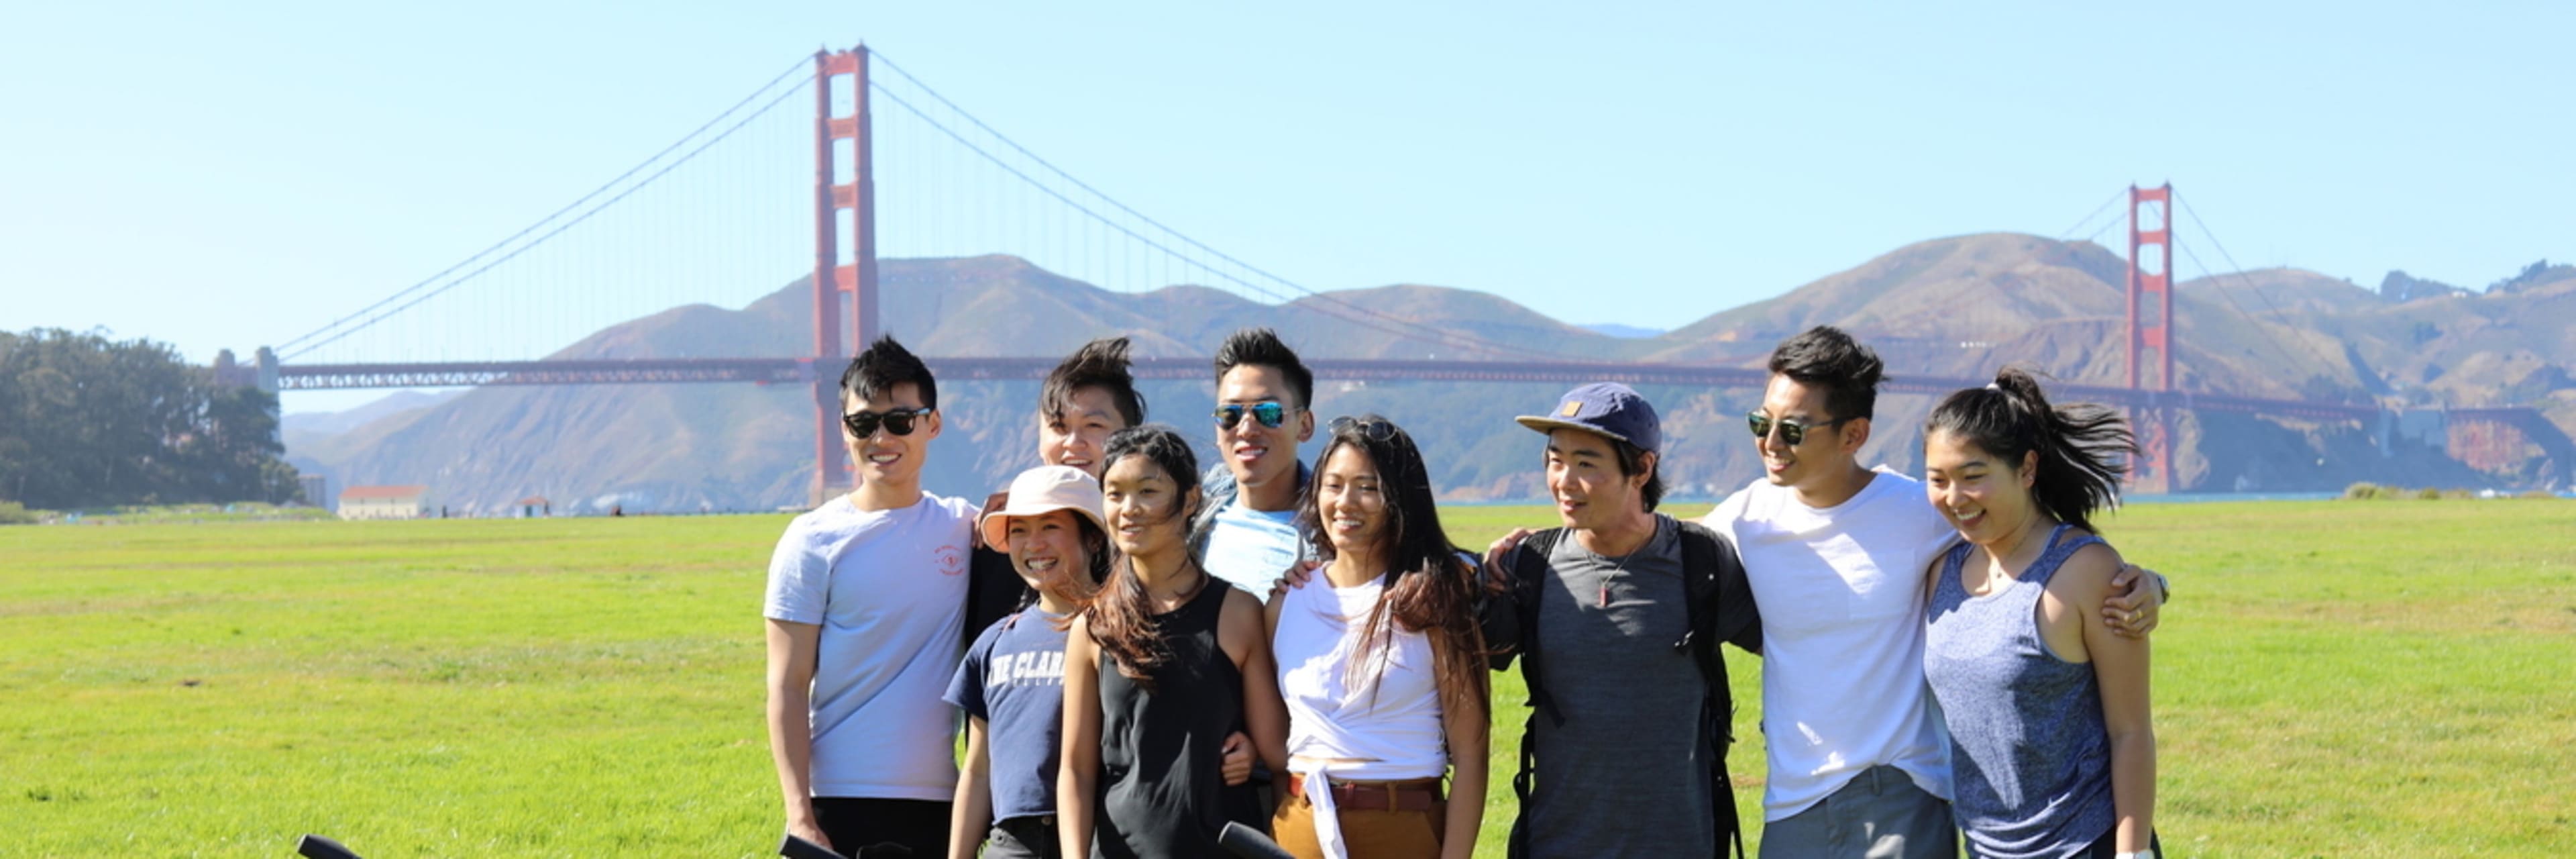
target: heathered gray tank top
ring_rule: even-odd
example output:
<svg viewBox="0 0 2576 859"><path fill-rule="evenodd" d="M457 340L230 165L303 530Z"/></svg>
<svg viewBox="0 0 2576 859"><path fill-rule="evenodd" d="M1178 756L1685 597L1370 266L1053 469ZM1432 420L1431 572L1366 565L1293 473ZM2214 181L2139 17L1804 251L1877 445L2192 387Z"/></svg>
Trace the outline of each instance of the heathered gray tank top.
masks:
<svg viewBox="0 0 2576 859"><path fill-rule="evenodd" d="M2060 524L2050 533L2044 553L2002 591L1972 597L1963 588L1959 571L1975 547L1962 543L1946 553L1929 607L1924 672L1949 728L1955 792L1954 813L1975 855L2000 859L2055 859L2077 855L2118 822L2111 789L2108 738L2093 665L2064 661L2047 648L2037 629L2038 598L2056 571L2077 549L2103 541L2093 534L2061 542L2071 526Z"/></svg>

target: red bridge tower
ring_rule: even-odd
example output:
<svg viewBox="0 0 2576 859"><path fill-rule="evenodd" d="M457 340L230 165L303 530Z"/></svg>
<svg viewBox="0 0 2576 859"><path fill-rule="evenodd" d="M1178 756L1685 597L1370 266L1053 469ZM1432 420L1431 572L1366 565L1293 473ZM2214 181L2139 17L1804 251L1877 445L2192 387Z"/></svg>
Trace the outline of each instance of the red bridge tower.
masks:
<svg viewBox="0 0 2576 859"><path fill-rule="evenodd" d="M876 336L879 325L868 49L863 44L844 52L819 51L815 57L815 267L812 275L815 352L807 362L817 409L815 428L816 476L809 500L815 505L852 488L847 454L841 443L839 377L848 359ZM844 77L855 108L849 116L835 116L832 96L834 79ZM841 211L850 212L850 264L840 262L839 222ZM836 181L840 141L850 141L851 181ZM849 316L840 314L841 293L851 293Z"/></svg>
<svg viewBox="0 0 2576 859"><path fill-rule="evenodd" d="M2153 188L2130 187L2129 267L2127 277L2127 386L2134 390L2169 392L2175 390L2173 332L2171 184ZM2163 397L2152 397L2152 405L2132 408L2130 419L2141 449L2127 481L2131 490L2147 493L2172 492L2177 486L2172 469L2172 408ZM2158 252L2155 269L2149 272L2143 247L2152 246ZM2155 219L2151 229L2142 224L2142 211L2150 211Z"/></svg>

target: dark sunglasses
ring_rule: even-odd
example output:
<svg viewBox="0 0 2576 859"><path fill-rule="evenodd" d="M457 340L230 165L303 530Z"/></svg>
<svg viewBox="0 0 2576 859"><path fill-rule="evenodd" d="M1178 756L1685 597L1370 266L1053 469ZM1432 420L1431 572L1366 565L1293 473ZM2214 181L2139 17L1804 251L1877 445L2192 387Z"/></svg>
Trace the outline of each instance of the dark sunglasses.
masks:
<svg viewBox="0 0 2576 859"><path fill-rule="evenodd" d="M846 428L857 438L863 439L873 436L881 423L887 432L896 436L908 436L914 432L917 418L931 413L933 409L925 407L916 409L897 409L882 413L863 411L844 414L843 421Z"/></svg>
<svg viewBox="0 0 2576 859"><path fill-rule="evenodd" d="M1213 415L1219 427L1231 431L1240 423L1247 413L1263 427L1276 428L1284 424L1289 409L1277 401L1266 401L1252 404L1227 404L1216 406Z"/></svg>
<svg viewBox="0 0 2576 859"><path fill-rule="evenodd" d="M1328 424L1328 432L1334 435L1359 435L1371 441L1383 442L1391 440L1400 430L1392 421L1376 418L1363 419L1343 416L1336 418Z"/></svg>
<svg viewBox="0 0 2576 859"><path fill-rule="evenodd" d="M1801 444L1809 431L1834 427L1851 419L1846 417L1815 424L1805 424L1789 419L1773 419L1759 412L1754 412L1747 415L1750 430L1755 438L1762 439L1770 437L1776 424L1782 444L1793 447Z"/></svg>

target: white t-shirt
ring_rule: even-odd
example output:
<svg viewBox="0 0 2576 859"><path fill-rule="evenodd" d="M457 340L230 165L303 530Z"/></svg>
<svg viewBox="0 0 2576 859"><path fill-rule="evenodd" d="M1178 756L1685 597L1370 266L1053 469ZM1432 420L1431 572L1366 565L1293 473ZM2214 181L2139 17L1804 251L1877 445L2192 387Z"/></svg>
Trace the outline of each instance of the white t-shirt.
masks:
<svg viewBox="0 0 2576 859"><path fill-rule="evenodd" d="M1294 526L1294 511L1264 512L1245 507L1239 501L1220 509L1211 527L1202 562L1206 570L1222 580L1266 600L1275 582L1298 560L1302 538Z"/></svg>
<svg viewBox="0 0 2576 859"><path fill-rule="evenodd" d="M764 617L821 626L811 705L811 784L815 797L952 800L957 776L953 755L956 709L942 698L960 659L971 532L978 510L966 501L925 494L916 505L891 511L860 511L845 495L794 519L780 539L768 572Z"/></svg>
<svg viewBox="0 0 2576 859"><path fill-rule="evenodd" d="M1778 821L1811 807L1871 766L1894 765L1934 796L1951 796L1946 737L1923 676L1925 568L1958 535L1927 499L1922 482L1880 466L1868 486L1835 508L1809 508L1790 489L1758 479L1720 504L1703 522L1731 539L1737 547L1763 618L1763 727L1768 755L1765 820Z"/></svg>

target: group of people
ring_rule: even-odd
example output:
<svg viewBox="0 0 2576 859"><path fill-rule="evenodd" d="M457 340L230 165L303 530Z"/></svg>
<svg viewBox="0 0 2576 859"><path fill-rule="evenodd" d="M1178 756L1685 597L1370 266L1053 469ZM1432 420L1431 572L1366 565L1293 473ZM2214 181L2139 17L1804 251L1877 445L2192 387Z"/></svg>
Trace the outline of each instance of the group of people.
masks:
<svg viewBox="0 0 2576 859"><path fill-rule="evenodd" d="M2148 703L2148 636L2166 592L2163 578L2123 563L2089 521L2114 501L2130 436L2115 414L2092 406L2052 406L2020 370L1942 400L1925 426L1925 478L1860 465L1883 367L1844 331L1819 326L1779 345L1761 404L1746 417L1766 473L1697 522L1660 514L1662 427L1654 407L1624 384L1585 384L1521 424L1542 434L1546 481L1561 527L1504 534L1477 553L1458 548L1442 526L1424 455L1404 428L1376 414L1317 420L1311 371L1273 331L1237 331L1216 351L1213 467L1176 428L1147 422L1121 337L1088 343L1047 376L1035 414L1040 462L979 505L922 491L920 469L943 425L931 372L891 337L869 345L841 377L845 438L858 486L791 522L773 555L766 590L768 727L789 833L856 855L894 844L916 856L1217 857L1227 823L1255 828L1298 857L1468 857L1483 825L1492 714L1488 673L1519 664L1532 705L1511 783L1519 805L1508 838L1513 857L1715 857L1745 850L1725 763L1735 708L1720 643L1760 656L1766 750L1762 857L1952 857L2120 857L2159 855L2153 828L2155 755ZM1297 450L1324 433L1311 465Z"/></svg>

